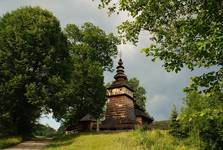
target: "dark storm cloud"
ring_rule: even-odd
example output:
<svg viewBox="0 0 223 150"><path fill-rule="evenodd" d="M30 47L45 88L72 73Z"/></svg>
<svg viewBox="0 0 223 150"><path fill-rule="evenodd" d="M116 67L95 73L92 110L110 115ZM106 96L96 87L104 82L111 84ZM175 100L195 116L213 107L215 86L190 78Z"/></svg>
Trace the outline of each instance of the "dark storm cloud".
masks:
<svg viewBox="0 0 223 150"><path fill-rule="evenodd" d="M147 102L147 109L149 112L156 120L167 119L172 105L175 104L180 107L182 103L182 99L184 95L182 89L189 84L190 78L192 75L201 73L201 71L191 72L186 69L177 74L173 73L167 73L162 67L162 62L159 61L155 63L150 60L150 59L140 52L140 48L146 47L150 44L149 37L149 33L143 32L140 36L140 42L137 47L130 44L120 45L118 49L122 51L122 56L126 70L126 74L127 74L129 78L136 77L140 80L141 84L146 89L148 101ZM105 10L99 10L97 7L97 2L92 2L92 0L0 0L0 14L1 16L5 13L23 6L39 6L46 9L50 10L60 21L62 27L69 23L74 23L81 26L85 22L91 22L108 32L116 32L116 26L127 18L125 14L122 14L118 16L114 15L108 17ZM114 73L105 72L105 82L109 82L113 80ZM117 62L115 59L115 66Z"/></svg>

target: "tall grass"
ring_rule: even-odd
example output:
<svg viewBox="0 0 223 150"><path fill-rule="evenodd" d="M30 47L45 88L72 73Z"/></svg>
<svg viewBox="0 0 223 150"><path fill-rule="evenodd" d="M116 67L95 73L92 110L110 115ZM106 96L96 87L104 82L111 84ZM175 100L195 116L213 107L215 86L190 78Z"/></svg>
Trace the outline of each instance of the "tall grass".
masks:
<svg viewBox="0 0 223 150"><path fill-rule="evenodd" d="M197 142L191 139L178 139L170 135L169 134L167 130L160 130L144 131L140 129L133 131L133 134L135 137L137 141L138 145L140 145L142 149L146 150L150 149L148 150L199 150L199 148L197 146Z"/></svg>
<svg viewBox="0 0 223 150"><path fill-rule="evenodd" d="M2 149L10 146L15 145L21 142L22 142L22 137L16 136L14 137L8 137L0 138L0 149Z"/></svg>

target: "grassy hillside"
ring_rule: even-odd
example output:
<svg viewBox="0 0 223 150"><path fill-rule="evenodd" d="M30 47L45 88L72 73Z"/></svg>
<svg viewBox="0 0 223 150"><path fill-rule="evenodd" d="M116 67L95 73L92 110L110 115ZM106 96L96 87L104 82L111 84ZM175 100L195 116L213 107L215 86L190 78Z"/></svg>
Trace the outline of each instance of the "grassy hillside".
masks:
<svg viewBox="0 0 223 150"><path fill-rule="evenodd" d="M45 149L50 150L97 150L140 150L140 148L137 148L137 143L134 138L130 136L132 134L129 132L115 132L113 133L81 133L83 134L65 136L55 140L55 141Z"/></svg>
<svg viewBox="0 0 223 150"><path fill-rule="evenodd" d="M115 150L142 150L146 149L157 150L197 150L195 144L190 144L192 143L188 139L180 141L176 139L169 135L167 131L160 130L156 130L144 132L139 130L135 130L137 131L123 132L116 132L106 133L102 132L98 133L83 133L74 135L64 136L57 139L50 145L45 148L45 150Z"/></svg>

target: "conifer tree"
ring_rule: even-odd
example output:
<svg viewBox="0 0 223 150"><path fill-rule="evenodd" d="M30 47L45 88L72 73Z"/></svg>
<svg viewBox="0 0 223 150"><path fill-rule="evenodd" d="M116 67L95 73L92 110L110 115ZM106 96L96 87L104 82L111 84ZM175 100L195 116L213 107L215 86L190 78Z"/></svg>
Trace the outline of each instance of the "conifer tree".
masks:
<svg viewBox="0 0 223 150"><path fill-rule="evenodd" d="M178 120L177 119L178 114L176 109L176 105L174 103L172 110L170 118L170 134L176 137L180 137L181 136L180 131L180 124Z"/></svg>

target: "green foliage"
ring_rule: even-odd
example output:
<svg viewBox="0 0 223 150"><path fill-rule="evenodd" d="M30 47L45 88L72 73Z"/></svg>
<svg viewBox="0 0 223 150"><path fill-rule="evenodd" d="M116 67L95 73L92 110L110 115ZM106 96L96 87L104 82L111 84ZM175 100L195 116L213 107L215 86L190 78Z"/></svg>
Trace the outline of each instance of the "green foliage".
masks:
<svg viewBox="0 0 223 150"><path fill-rule="evenodd" d="M223 43L222 45L223 37L222 35L223 31L222 20L223 22L223 2L214 0L205 1L203 0L128 0L121 0L117 1L111 0L101 0L99 7L103 8L107 7L110 12L118 11L125 11L132 17L131 20L124 21L118 28L121 36L130 41L137 44L140 31L149 31L152 36L153 44L143 50L147 56L152 56L154 61L159 58L164 62L164 66L167 71L172 71L179 72L183 67L187 67L192 70L197 67L204 68L215 67L214 71L202 75L192 79L193 83L187 90L188 91L198 89L199 86L204 87L205 91L215 90L218 91L222 91L223 79Z"/></svg>
<svg viewBox="0 0 223 150"><path fill-rule="evenodd" d="M181 126L178 119L177 120L178 114L176 108L176 107L174 104L173 106L170 119L170 129L169 133L173 136L180 138L182 138L186 136L183 132L183 130L181 130Z"/></svg>
<svg viewBox="0 0 223 150"><path fill-rule="evenodd" d="M115 146L115 150L197 150L199 149L195 144L196 141L188 139L180 139L180 140L173 137L168 134L168 131L157 130L147 131L143 131L139 129L139 130L132 131L126 132L103 132L85 133L63 136L59 137L55 140L48 146L47 145L46 150L55 150L53 149L61 150L65 150L63 149L70 150L76 149L81 150L113 150Z"/></svg>
<svg viewBox="0 0 223 150"><path fill-rule="evenodd" d="M51 137L55 135L56 135L56 130L47 125L38 124L36 125L35 125L33 134L35 135L33 136L38 136Z"/></svg>
<svg viewBox="0 0 223 150"><path fill-rule="evenodd" d="M68 39L70 45L74 50L76 46L76 48L79 49L83 47L87 50L83 50L81 51L85 51L84 58L87 54L86 58L87 57L93 61L100 63L100 64L103 68L103 70L107 70L111 71L113 64L112 58L114 58L117 54L117 46L119 42L118 38L113 35L112 33L106 34L103 30L98 27L93 25L94 24L87 22L89 23L86 23L80 27L79 27L74 24L68 24L64 30L64 32L66 35Z"/></svg>
<svg viewBox="0 0 223 150"><path fill-rule="evenodd" d="M139 146L140 144L141 149L146 150L198 150L198 147L196 147L196 141L192 141L189 139L178 139L170 135L168 131L162 130L156 130L146 131L139 129L133 132L134 137L138 144Z"/></svg>
<svg viewBox="0 0 223 150"><path fill-rule="evenodd" d="M68 39L69 44L69 48L72 59L72 71L71 82L67 88L68 97L66 105L64 107L64 113L59 113L65 115L58 116L58 118L64 119L64 125L70 125L75 123L84 116L89 113L96 118L102 113L106 98L105 99L106 90L104 86L104 81L103 70L111 70L113 65L112 59L117 53L117 45L119 41L115 36L111 34L106 34L101 28L97 27L90 23L85 23L83 26L79 27L73 24L66 25L64 32Z"/></svg>
<svg viewBox="0 0 223 150"><path fill-rule="evenodd" d="M180 127L179 123L177 119L178 114L176 109L176 105L173 105L173 106L170 119L170 134L177 137L179 136L179 132L178 132Z"/></svg>
<svg viewBox="0 0 223 150"><path fill-rule="evenodd" d="M145 107L146 103L146 90L144 89L145 88L139 85L139 80L136 78L132 78L128 80L129 85L133 88L134 92L133 96L134 98L134 103L138 106L139 106L141 110L146 111Z"/></svg>
<svg viewBox="0 0 223 150"><path fill-rule="evenodd" d="M61 97L63 94L63 88L69 75L68 67L69 65L69 54L67 50L67 46L66 39L61 30L58 20L49 12L38 7L24 7L5 14L0 20L0 132L11 134L31 134L32 129L37 119L40 115L42 111L57 111L58 104L61 103Z"/></svg>
<svg viewBox="0 0 223 150"><path fill-rule="evenodd" d="M61 124L57 131L57 134L64 134L66 126L62 123Z"/></svg>
<svg viewBox="0 0 223 150"><path fill-rule="evenodd" d="M222 93L210 93L205 95L203 94L199 94L195 92L188 94L185 100L185 105L179 117L179 118L181 125L183 125L184 129L189 131L190 135L202 141L201 145L204 149L208 149L219 150L223 148L222 146L223 138L223 108L223 102L222 104L223 97Z"/></svg>

